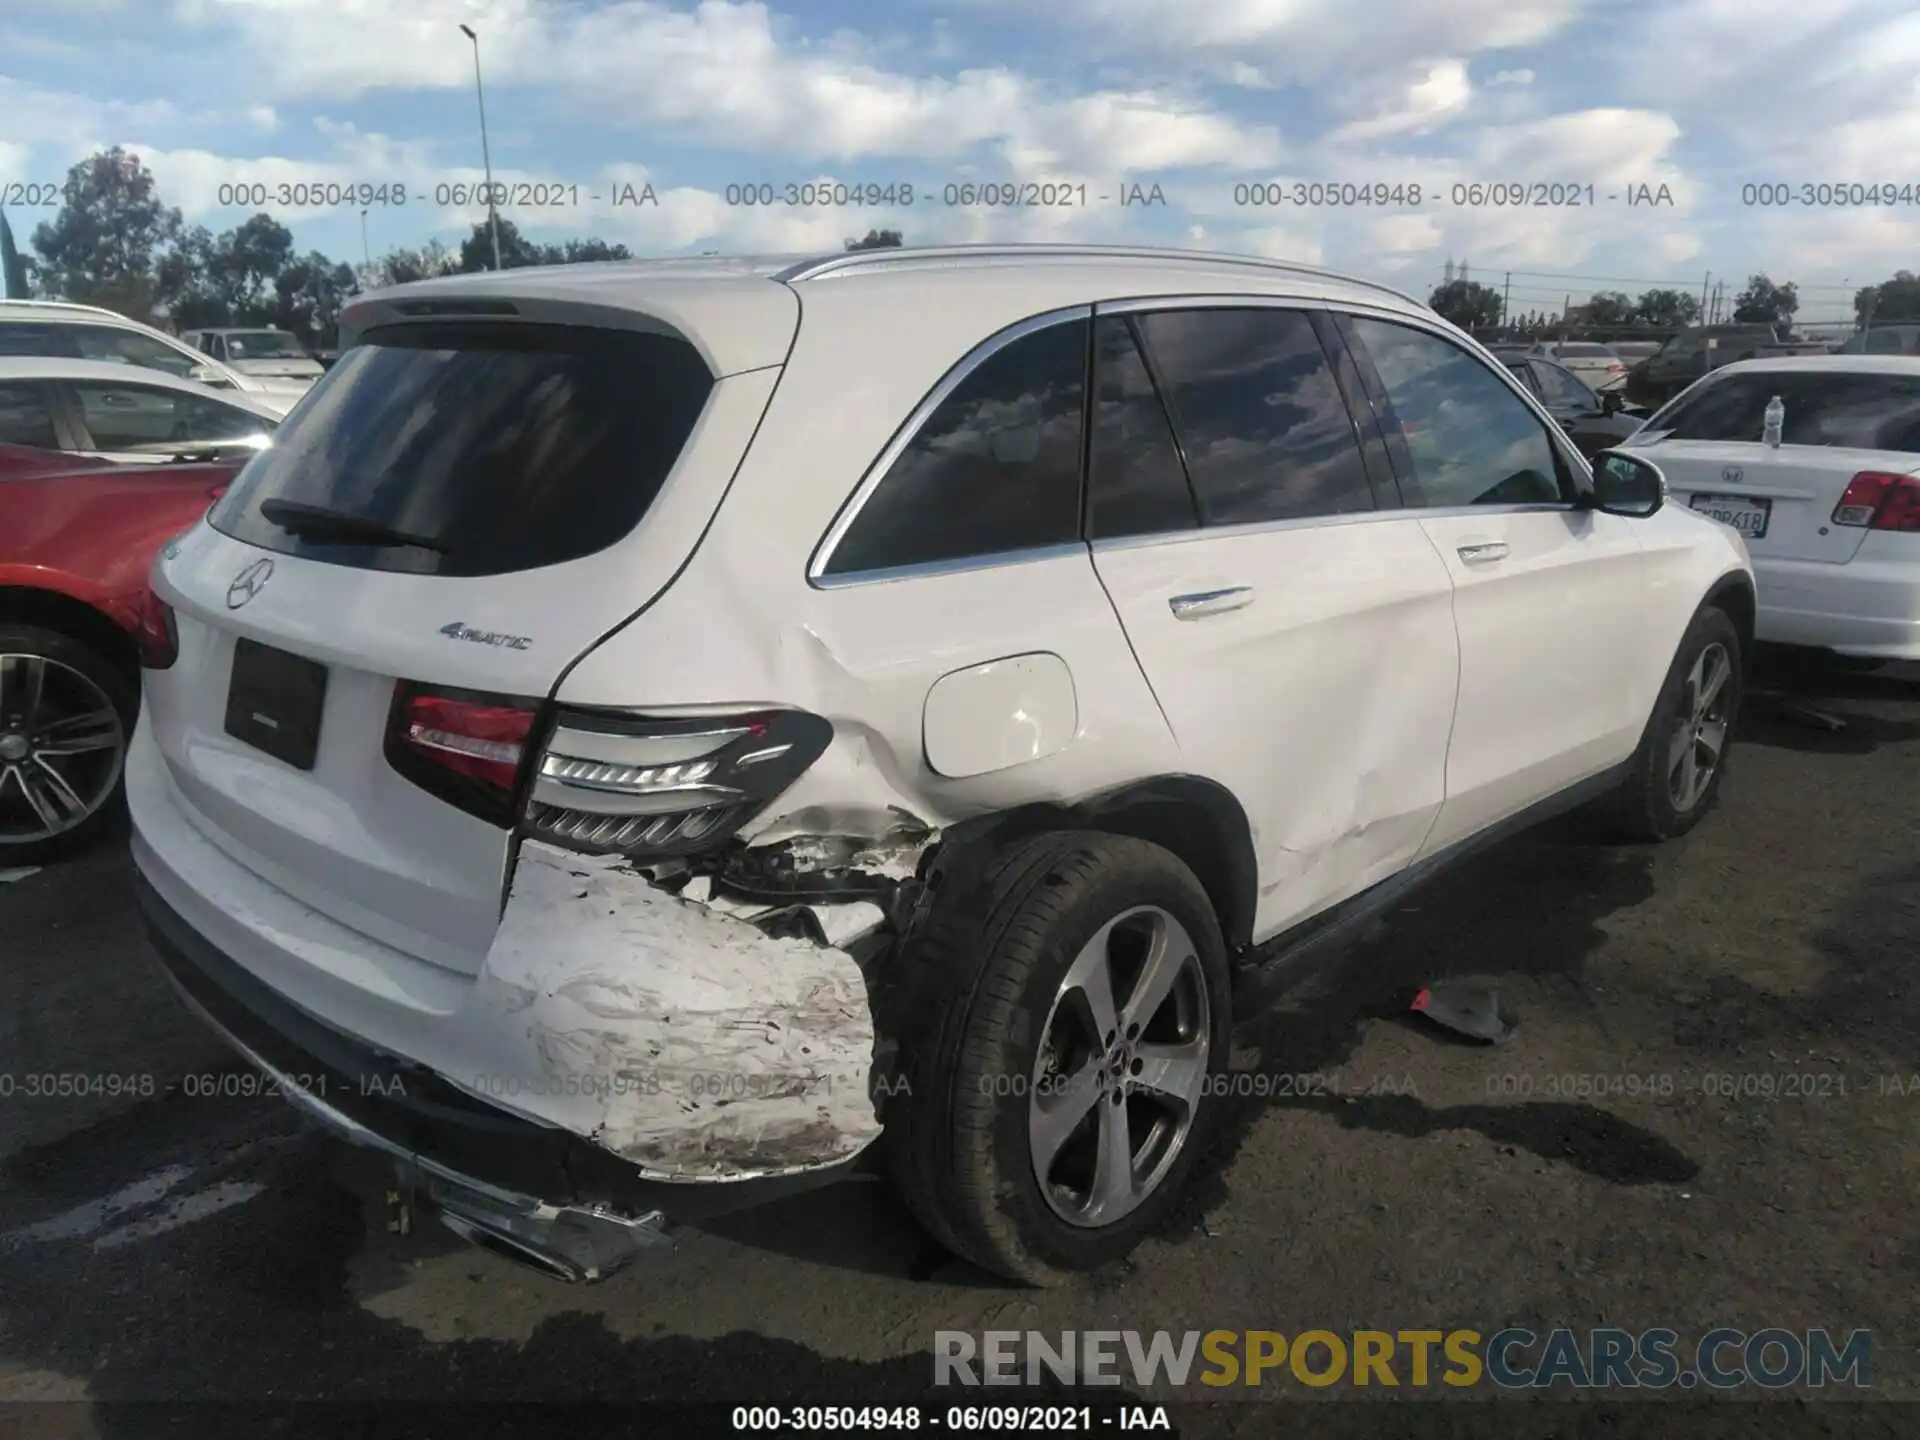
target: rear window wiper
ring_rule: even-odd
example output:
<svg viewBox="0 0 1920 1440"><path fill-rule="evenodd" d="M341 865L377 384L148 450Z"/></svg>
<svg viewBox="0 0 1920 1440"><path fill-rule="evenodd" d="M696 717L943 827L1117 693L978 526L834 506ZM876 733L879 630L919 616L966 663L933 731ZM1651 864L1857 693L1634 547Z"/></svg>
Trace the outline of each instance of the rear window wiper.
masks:
<svg viewBox="0 0 1920 1440"><path fill-rule="evenodd" d="M296 537L323 543L331 542L382 547L415 547L446 554L449 547L440 540L403 531L377 521L320 506L270 498L260 503L258 513L270 523Z"/></svg>

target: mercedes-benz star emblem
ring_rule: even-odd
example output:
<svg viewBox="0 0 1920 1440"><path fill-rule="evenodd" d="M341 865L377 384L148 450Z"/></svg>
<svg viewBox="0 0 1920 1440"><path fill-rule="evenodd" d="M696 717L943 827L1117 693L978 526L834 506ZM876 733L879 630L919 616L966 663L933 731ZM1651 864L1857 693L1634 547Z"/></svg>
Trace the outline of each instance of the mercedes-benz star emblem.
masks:
<svg viewBox="0 0 1920 1440"><path fill-rule="evenodd" d="M238 574L229 586L226 597L226 603L229 609L237 609L246 604L259 593L273 571L274 563L270 558L262 558L249 565Z"/></svg>

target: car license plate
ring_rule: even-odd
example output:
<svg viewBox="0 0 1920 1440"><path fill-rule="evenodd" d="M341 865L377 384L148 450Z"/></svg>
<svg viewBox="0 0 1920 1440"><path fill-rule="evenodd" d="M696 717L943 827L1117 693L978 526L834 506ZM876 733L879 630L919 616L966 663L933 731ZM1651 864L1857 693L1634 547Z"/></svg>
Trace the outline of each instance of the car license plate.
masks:
<svg viewBox="0 0 1920 1440"><path fill-rule="evenodd" d="M235 645L225 718L226 733L300 770L314 769L328 677L326 666L240 637Z"/></svg>
<svg viewBox="0 0 1920 1440"><path fill-rule="evenodd" d="M1692 509L1736 530L1748 539L1762 538L1766 535L1770 518L1771 499L1722 495L1694 495L1689 502Z"/></svg>

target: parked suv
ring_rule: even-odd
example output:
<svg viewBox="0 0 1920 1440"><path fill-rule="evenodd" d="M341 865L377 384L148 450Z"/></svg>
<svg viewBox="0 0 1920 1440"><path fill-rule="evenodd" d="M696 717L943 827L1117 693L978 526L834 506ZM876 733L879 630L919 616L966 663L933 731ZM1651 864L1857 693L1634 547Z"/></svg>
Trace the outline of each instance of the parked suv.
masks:
<svg viewBox="0 0 1920 1440"><path fill-rule="evenodd" d="M1205 1148L1228 1058L1235 962L1373 909L1462 854L1555 809L1596 798L1624 833L1654 840L1688 830L1712 803L1737 705L1754 590L1738 536L1663 499L1652 463L1604 456L1596 473L1487 352L1404 294L1303 266L1156 250L966 246L768 262L711 260L540 268L430 281L356 299L343 316L343 356L212 513L155 566L145 706L127 767L141 903L161 959L188 1001L312 1115L392 1157L408 1188L461 1233L575 1279L603 1273L667 1227L883 1162L935 1237L995 1273L1042 1284L1123 1255L1164 1216Z"/></svg>
<svg viewBox="0 0 1920 1440"><path fill-rule="evenodd" d="M102 361L155 370L217 389L235 390L278 415L286 415L309 386L311 381L244 374L156 329L104 308L56 301L0 300L0 356L38 357Z"/></svg>

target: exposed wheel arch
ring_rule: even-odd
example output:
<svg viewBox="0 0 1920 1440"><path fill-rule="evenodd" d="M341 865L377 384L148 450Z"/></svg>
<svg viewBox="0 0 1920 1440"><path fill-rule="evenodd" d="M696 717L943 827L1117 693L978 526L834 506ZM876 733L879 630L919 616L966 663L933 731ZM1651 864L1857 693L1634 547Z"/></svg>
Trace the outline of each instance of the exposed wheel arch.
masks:
<svg viewBox="0 0 1920 1440"><path fill-rule="evenodd" d="M137 682L139 671L138 652L133 638L105 612L59 591L26 586L0 585L0 621L30 625L64 634L83 644Z"/></svg>
<svg viewBox="0 0 1920 1440"><path fill-rule="evenodd" d="M1734 623L1739 635L1743 653L1751 657L1755 641L1757 600L1753 582L1745 573L1735 572L1724 577L1709 591L1703 604L1723 610Z"/></svg>
<svg viewBox="0 0 1920 1440"><path fill-rule="evenodd" d="M1230 953L1250 944L1258 891L1258 871L1249 822L1238 799L1220 783L1195 775L1164 775L1133 782L1071 804L1037 802L949 827L946 844L983 840L999 845L1049 830L1088 829L1150 841L1174 853L1194 872L1212 902Z"/></svg>

